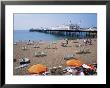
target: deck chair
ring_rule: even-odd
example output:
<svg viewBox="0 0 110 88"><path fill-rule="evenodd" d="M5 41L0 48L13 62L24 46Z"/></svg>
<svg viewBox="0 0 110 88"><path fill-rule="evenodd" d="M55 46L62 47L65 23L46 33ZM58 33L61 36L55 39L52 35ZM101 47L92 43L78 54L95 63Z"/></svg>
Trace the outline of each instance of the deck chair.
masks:
<svg viewBox="0 0 110 88"><path fill-rule="evenodd" d="M50 44L44 49L51 49L51 44Z"/></svg>
<svg viewBox="0 0 110 88"><path fill-rule="evenodd" d="M25 64L21 65L17 67L15 67L16 70L22 68L26 67L30 64Z"/></svg>
<svg viewBox="0 0 110 88"><path fill-rule="evenodd" d="M34 55L36 57L40 57L47 56L47 53L42 51L43 52L35 52Z"/></svg>
<svg viewBox="0 0 110 88"><path fill-rule="evenodd" d="M22 50L27 50L27 48L28 47L24 46L23 45Z"/></svg>
<svg viewBox="0 0 110 88"><path fill-rule="evenodd" d="M16 41L14 44L15 45L17 45Z"/></svg>
<svg viewBox="0 0 110 88"><path fill-rule="evenodd" d="M36 48L40 48L39 45L35 45L32 47Z"/></svg>
<svg viewBox="0 0 110 88"><path fill-rule="evenodd" d="M68 54L64 56L64 60L75 59L75 54Z"/></svg>

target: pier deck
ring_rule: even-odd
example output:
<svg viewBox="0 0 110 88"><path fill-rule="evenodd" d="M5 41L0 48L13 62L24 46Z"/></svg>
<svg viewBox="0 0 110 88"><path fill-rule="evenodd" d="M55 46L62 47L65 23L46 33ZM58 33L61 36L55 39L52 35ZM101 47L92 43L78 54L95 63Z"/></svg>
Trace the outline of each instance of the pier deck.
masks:
<svg viewBox="0 0 110 88"><path fill-rule="evenodd" d="M76 37L81 37L81 36L84 37L90 37L94 38L97 37L97 30L38 30L34 29L36 30L30 30L30 32L38 32L50 34L59 35L65 36ZM85 35L82 34L85 33ZM82 35L83 35L84 36L82 36Z"/></svg>

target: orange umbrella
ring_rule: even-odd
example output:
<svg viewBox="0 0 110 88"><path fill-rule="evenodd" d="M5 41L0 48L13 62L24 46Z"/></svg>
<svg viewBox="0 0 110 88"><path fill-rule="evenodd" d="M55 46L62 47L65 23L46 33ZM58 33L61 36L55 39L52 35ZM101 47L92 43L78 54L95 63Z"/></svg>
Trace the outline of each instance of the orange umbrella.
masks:
<svg viewBox="0 0 110 88"><path fill-rule="evenodd" d="M32 66L28 69L28 72L31 74L39 74L47 71L47 67L41 64L37 64Z"/></svg>
<svg viewBox="0 0 110 88"><path fill-rule="evenodd" d="M72 60L68 60L66 63L67 66L73 66L77 67L82 66L82 64L79 60L73 59Z"/></svg>

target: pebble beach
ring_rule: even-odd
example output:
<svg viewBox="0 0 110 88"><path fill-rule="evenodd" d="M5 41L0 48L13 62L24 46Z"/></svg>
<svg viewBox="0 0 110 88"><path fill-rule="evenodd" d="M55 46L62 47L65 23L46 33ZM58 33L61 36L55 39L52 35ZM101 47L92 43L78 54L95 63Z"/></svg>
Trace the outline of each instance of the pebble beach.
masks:
<svg viewBox="0 0 110 88"><path fill-rule="evenodd" d="M13 45L14 49L13 50L13 56L14 54L13 61L13 75L29 75L28 70L29 67L36 64L42 64L46 66L47 68L51 68L55 67L62 66L62 68L65 68L66 66L66 60L64 60L65 55L72 54L74 54L74 58L80 60L82 63L87 64L97 63L97 40L96 38L92 38L92 43L90 46L89 44L85 45L83 41L84 39L68 40L68 45L65 47L61 46L61 45L64 40L59 40L54 42L50 41L52 42L42 41L30 41L32 42L31 44L27 44L27 41L21 41L15 42L17 43ZM25 57L29 59L30 61L29 65L28 66L21 69L16 69L14 68L20 65L19 60L21 58L22 58ZM37 57L35 56L35 52L42 52L40 51L46 52L47 55L42 57ZM81 49L85 49L89 50L89 53L83 54L79 54L75 53L77 52ZM25 50L21 48L24 46L27 48ZM34 47L37 43L38 44L37 46L39 47Z"/></svg>

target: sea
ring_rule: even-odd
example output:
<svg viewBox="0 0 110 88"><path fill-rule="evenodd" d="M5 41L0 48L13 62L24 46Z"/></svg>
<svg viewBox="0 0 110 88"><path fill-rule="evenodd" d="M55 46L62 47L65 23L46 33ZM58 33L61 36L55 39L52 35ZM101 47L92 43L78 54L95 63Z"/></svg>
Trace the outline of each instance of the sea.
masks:
<svg viewBox="0 0 110 88"><path fill-rule="evenodd" d="M29 30L14 30L14 34L13 32L14 38L14 42L17 42L21 40L24 41L29 41L27 40L36 41L40 41L38 40L47 41L54 41L64 39L77 39L77 38L77 37L73 37L67 36L57 35L49 34L38 32L29 32ZM82 38L83 38L85 34L83 32L83 34L78 37L78 38Z"/></svg>

